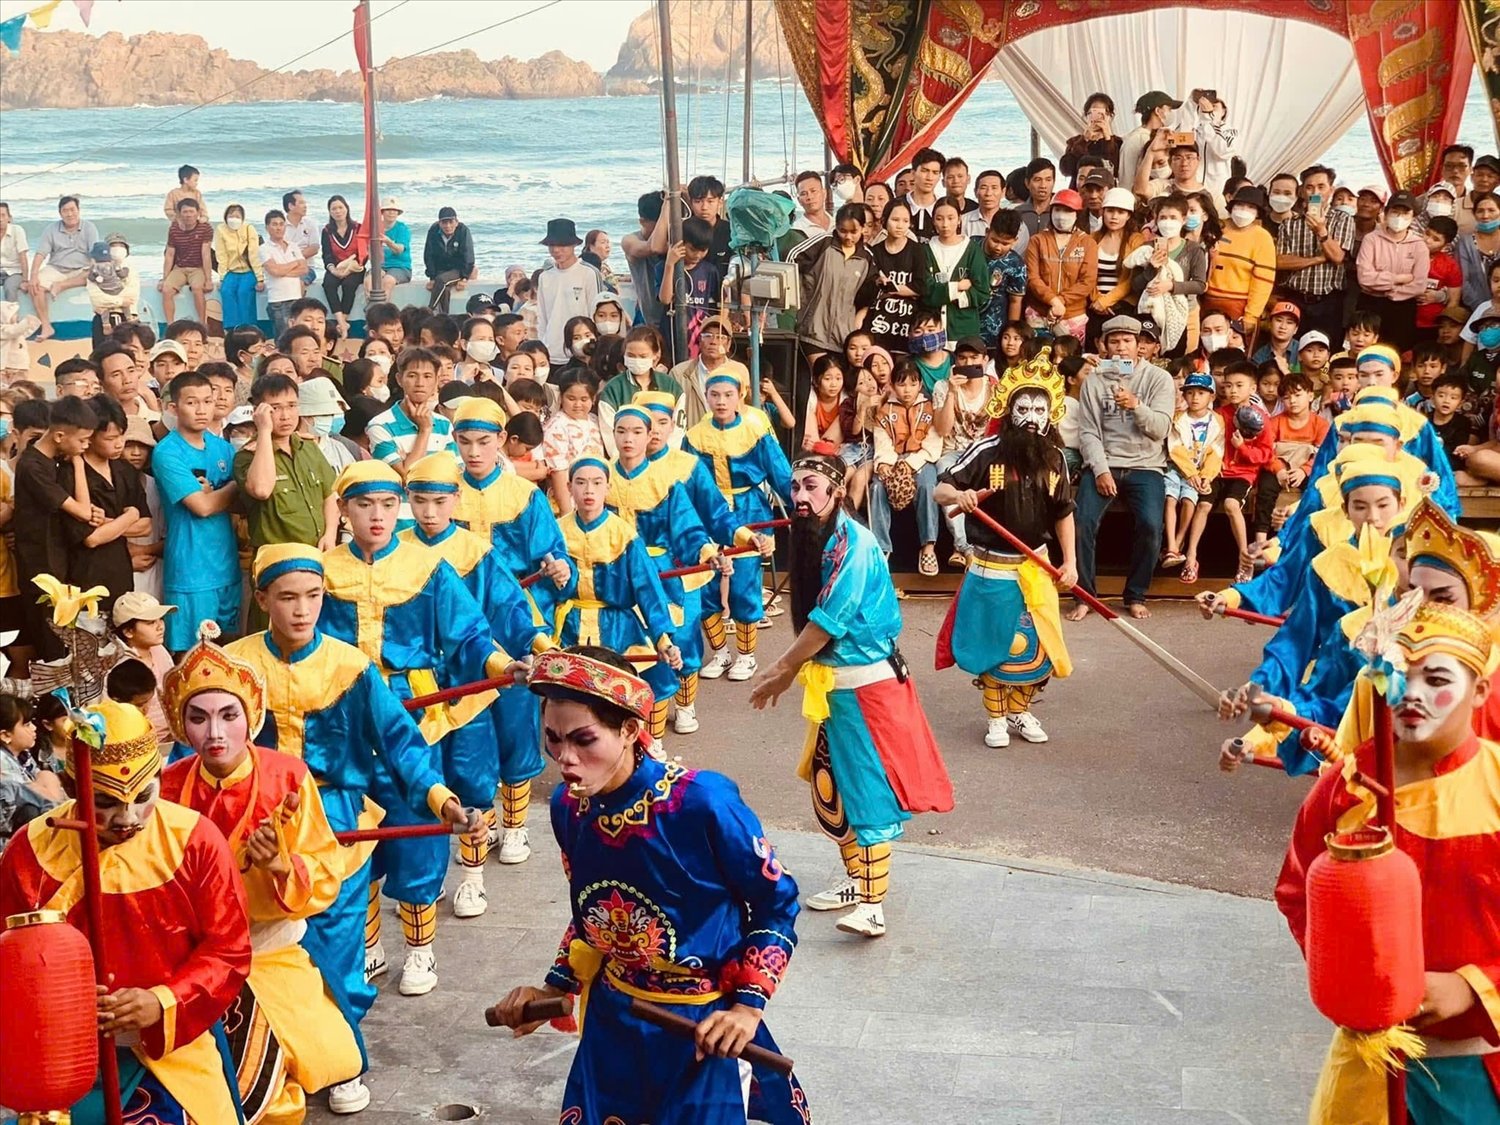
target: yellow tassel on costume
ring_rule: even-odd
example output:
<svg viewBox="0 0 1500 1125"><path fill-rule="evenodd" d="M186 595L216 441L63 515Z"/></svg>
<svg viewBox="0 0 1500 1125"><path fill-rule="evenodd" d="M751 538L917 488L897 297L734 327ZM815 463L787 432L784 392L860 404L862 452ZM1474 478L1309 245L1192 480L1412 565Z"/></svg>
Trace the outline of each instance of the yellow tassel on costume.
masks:
<svg viewBox="0 0 1500 1125"><path fill-rule="evenodd" d="M1355 1055L1371 1070L1377 1072L1404 1069L1403 1055L1408 1059L1422 1057L1426 1052L1425 1041L1408 1026L1402 1025L1375 1032L1363 1033L1342 1029L1349 1039Z"/></svg>

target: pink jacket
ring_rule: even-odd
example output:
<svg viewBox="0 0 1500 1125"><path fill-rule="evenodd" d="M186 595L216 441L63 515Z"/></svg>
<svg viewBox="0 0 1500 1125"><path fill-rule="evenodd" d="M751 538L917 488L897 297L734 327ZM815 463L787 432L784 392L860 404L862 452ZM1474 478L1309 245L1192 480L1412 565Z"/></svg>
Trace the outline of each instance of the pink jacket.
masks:
<svg viewBox="0 0 1500 1125"><path fill-rule="evenodd" d="M1382 225L1373 230L1363 239L1357 261L1357 277L1360 288L1369 294L1395 300L1414 299L1426 289L1429 269L1429 253L1423 236L1408 230L1400 242ZM1394 280L1397 276L1408 276L1410 280L1398 286Z"/></svg>

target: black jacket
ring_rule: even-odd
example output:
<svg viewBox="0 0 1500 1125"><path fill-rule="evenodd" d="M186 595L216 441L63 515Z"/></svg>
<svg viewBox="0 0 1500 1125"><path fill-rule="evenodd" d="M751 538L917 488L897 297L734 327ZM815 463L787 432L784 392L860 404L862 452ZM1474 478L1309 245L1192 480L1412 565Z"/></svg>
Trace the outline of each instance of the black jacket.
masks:
<svg viewBox="0 0 1500 1125"><path fill-rule="evenodd" d="M459 221L451 237L445 239L439 223L433 223L428 230L423 255L426 276L430 279L444 272L456 271L460 278L470 278L476 263L471 233L464 223Z"/></svg>

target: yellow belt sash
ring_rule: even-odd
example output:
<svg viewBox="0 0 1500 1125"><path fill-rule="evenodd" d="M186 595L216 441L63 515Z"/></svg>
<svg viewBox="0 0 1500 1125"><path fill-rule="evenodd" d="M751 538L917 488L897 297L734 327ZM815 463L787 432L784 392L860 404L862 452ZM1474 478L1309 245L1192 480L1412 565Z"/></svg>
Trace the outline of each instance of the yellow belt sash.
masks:
<svg viewBox="0 0 1500 1125"><path fill-rule="evenodd" d="M603 953L578 938L571 942L568 952L568 963L581 988L575 1012L580 1035L583 1030L585 1014L593 984L603 976L609 985L628 996L660 1004L689 1005L705 1005L720 999L724 993L718 990L684 995L640 988L625 981L622 977L623 971L616 962L606 960ZM669 969L682 967L663 964L658 969ZM683 969L682 976L690 975L690 970Z"/></svg>
<svg viewBox="0 0 1500 1125"><path fill-rule="evenodd" d="M554 643L559 643L569 615L577 609L580 615L577 643L583 645L600 645L600 611L606 607L608 603L595 599L575 597L566 600L559 605L556 612L553 639Z"/></svg>

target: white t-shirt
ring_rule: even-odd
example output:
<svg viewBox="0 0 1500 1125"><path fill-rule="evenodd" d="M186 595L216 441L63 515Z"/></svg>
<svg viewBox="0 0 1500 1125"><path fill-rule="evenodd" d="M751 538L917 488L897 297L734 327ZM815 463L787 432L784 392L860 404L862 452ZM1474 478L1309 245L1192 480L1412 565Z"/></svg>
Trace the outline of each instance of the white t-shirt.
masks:
<svg viewBox="0 0 1500 1125"><path fill-rule="evenodd" d="M537 337L546 344L552 363L561 365L567 361L568 354L563 335L566 322L574 316L592 316L595 298L605 289L600 275L595 268L580 259L565 269L546 269L539 275L536 286Z"/></svg>
<svg viewBox="0 0 1500 1125"><path fill-rule="evenodd" d="M317 251L321 249L321 234L318 226L309 215L304 215L303 219L295 225L288 219L286 229L286 240L303 250L310 247Z"/></svg>
<svg viewBox="0 0 1500 1125"><path fill-rule="evenodd" d="M300 299L303 294L301 275L276 277L266 270L265 277L267 304ZM279 245L267 239L261 243L260 254L263 264L273 263L283 265L291 263L301 264L304 260L299 248L289 240Z"/></svg>
<svg viewBox="0 0 1500 1125"><path fill-rule="evenodd" d="M29 251L29 247L24 230L18 224L11 222L4 235L0 237L0 273L20 273L20 255Z"/></svg>

